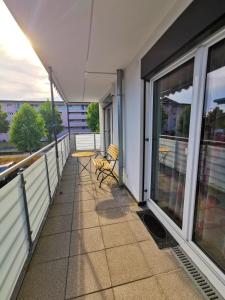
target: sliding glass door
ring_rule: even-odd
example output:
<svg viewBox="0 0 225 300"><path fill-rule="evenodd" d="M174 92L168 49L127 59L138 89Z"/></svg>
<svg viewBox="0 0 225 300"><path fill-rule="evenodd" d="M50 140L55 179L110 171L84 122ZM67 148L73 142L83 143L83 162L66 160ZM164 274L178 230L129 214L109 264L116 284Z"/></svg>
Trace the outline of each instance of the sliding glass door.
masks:
<svg viewBox="0 0 225 300"><path fill-rule="evenodd" d="M202 127L197 183L195 214L194 229L194 233L193 238L196 244L213 260L217 263L221 269L225 270L225 40L223 40L209 48L205 95L204 104L204 109L202 119Z"/></svg>
<svg viewBox="0 0 225 300"><path fill-rule="evenodd" d="M104 108L104 132L105 148L105 152L109 146L112 142L112 104L111 104Z"/></svg>
<svg viewBox="0 0 225 300"><path fill-rule="evenodd" d="M150 193L146 187L148 204L152 211L181 244L184 240L186 245L195 260L198 255L205 264L209 273L212 269L219 278L225 279L225 275L221 275L221 269L225 274L225 30L211 38L179 61L158 74L150 81L149 88L150 99L148 111L150 126L150 150L145 152L149 153L150 181L146 171L146 181L150 186Z"/></svg>
<svg viewBox="0 0 225 300"><path fill-rule="evenodd" d="M189 139L189 128L192 98L193 80L194 60L193 58L169 73L157 80L153 84L153 129L151 183L151 199L156 202L159 207L180 227L182 227L184 199L187 162L187 151Z"/></svg>

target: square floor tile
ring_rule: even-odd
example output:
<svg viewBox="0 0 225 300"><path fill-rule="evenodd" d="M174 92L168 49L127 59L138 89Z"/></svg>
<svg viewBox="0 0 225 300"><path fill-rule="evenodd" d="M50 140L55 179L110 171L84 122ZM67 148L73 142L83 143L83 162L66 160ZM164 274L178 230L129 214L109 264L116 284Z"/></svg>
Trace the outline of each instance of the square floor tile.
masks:
<svg viewBox="0 0 225 300"><path fill-rule="evenodd" d="M64 216L60 216L56 217L48 218L42 232L42 236L52 234L60 233L64 232L71 231L71 229L72 215L68 215Z"/></svg>
<svg viewBox="0 0 225 300"><path fill-rule="evenodd" d="M90 192L95 192L95 189L93 184L91 183L92 184L80 185L76 185L75 192L79 193L82 192L87 192L92 193Z"/></svg>
<svg viewBox="0 0 225 300"><path fill-rule="evenodd" d="M100 223L100 225L104 225L116 223L125 222L127 221L127 216L126 212L125 212L120 208L111 208L113 209L102 210L98 210L99 219Z"/></svg>
<svg viewBox="0 0 225 300"><path fill-rule="evenodd" d="M163 292L166 296L166 299L171 300L202 300L204 299L196 288L191 281L184 272L183 270L178 270L176 271L162 274L158 275L155 277L157 280Z"/></svg>
<svg viewBox="0 0 225 300"><path fill-rule="evenodd" d="M116 285L130 282L135 280L144 278L151 275L149 268L142 253L142 252L137 244L131 244L129 245L121 246L113 248L107 249L106 251L111 279L112 281L112 285Z"/></svg>
<svg viewBox="0 0 225 300"><path fill-rule="evenodd" d="M137 211L142 211L142 208L141 208L136 205L133 205L129 206L124 206L120 208L127 214L127 219L132 220L137 220L141 221L140 220L137 214Z"/></svg>
<svg viewBox="0 0 225 300"><path fill-rule="evenodd" d="M66 282L67 269L68 259L61 259L54 261L37 265L30 267L26 275L19 294L17 298L19 300L60 300L64 299L65 288Z"/></svg>
<svg viewBox="0 0 225 300"><path fill-rule="evenodd" d="M92 188L92 190L88 189L84 190L79 191L80 197L85 199L83 199L84 200L92 199L93 198L93 194L94 192ZM84 198L88 198L86 199Z"/></svg>
<svg viewBox="0 0 225 300"><path fill-rule="evenodd" d="M112 289L108 289L100 292L94 293L93 293L83 296L76 298L72 298L75 300L114 300L113 292Z"/></svg>
<svg viewBox="0 0 225 300"><path fill-rule="evenodd" d="M60 183L60 190L64 193L71 193L75 192L75 183L69 182L64 182Z"/></svg>
<svg viewBox="0 0 225 300"><path fill-rule="evenodd" d="M65 175L63 176L62 177L61 183L62 181L62 183L67 182L74 183L75 185L75 176Z"/></svg>
<svg viewBox="0 0 225 300"><path fill-rule="evenodd" d="M163 293L155 278L151 277L153 278L148 278L119 286L114 288L113 289L115 297L115 300L137 300L135 299L142 300L166 300L166 298Z"/></svg>
<svg viewBox="0 0 225 300"><path fill-rule="evenodd" d="M155 243L152 238L152 240L149 240L141 242L139 244L141 248L152 274L155 274L167 272L180 268L176 260L170 251L171 250L162 250L158 249Z"/></svg>
<svg viewBox="0 0 225 300"><path fill-rule="evenodd" d="M87 212L83 213L74 213L73 218L73 224L72 226L73 230L87 228L95 227L99 226L99 221L98 214L95 212Z"/></svg>
<svg viewBox="0 0 225 300"><path fill-rule="evenodd" d="M70 232L65 232L67 233L63 233L46 236L40 238L39 240L32 259L32 263L41 263L61 258L68 257L69 255L70 234Z"/></svg>
<svg viewBox="0 0 225 300"><path fill-rule="evenodd" d="M87 200L83 201L75 201L74 204L74 213L80 212L84 212L95 211L96 207L96 203L95 200Z"/></svg>
<svg viewBox="0 0 225 300"><path fill-rule="evenodd" d="M75 201L81 201L90 200L94 200L94 192L92 191L84 191L76 192L75 190Z"/></svg>
<svg viewBox="0 0 225 300"><path fill-rule="evenodd" d="M54 203L50 210L49 215L49 217L60 216L72 214L73 210L73 203L71 202L67 202L69 203Z"/></svg>
<svg viewBox="0 0 225 300"><path fill-rule="evenodd" d="M95 227L93 228L85 229L72 231L71 241L70 250L70 256L80 254L96 251L104 249L104 246L100 227Z"/></svg>
<svg viewBox="0 0 225 300"><path fill-rule="evenodd" d="M138 220L132 220L127 222L129 223L128 224L137 241L141 241L150 239L150 234L142 222Z"/></svg>
<svg viewBox="0 0 225 300"><path fill-rule="evenodd" d="M111 198L107 199L105 198L103 199L96 199L96 210L105 210L113 208L117 208L121 206L120 205L115 199Z"/></svg>
<svg viewBox="0 0 225 300"><path fill-rule="evenodd" d="M64 192L61 194L59 194L55 197L54 202L55 203L60 203L69 202L73 202L74 200L74 193L64 193Z"/></svg>
<svg viewBox="0 0 225 300"><path fill-rule="evenodd" d="M119 206L129 206L136 205L138 204L134 201L133 197L132 199L129 195L119 195L115 196L116 201L121 205Z"/></svg>
<svg viewBox="0 0 225 300"><path fill-rule="evenodd" d="M86 254L74 256L69 258L69 263L67 283L66 294L66 298L70 298L79 296L83 295L111 287L111 283L106 259L105 252L103 251L97 251L99 252L94 252Z"/></svg>
<svg viewBox="0 0 225 300"><path fill-rule="evenodd" d="M126 221L123 223L114 224L106 225L101 227L103 236L104 243L106 248L109 248L122 245L133 243L135 242L135 239Z"/></svg>

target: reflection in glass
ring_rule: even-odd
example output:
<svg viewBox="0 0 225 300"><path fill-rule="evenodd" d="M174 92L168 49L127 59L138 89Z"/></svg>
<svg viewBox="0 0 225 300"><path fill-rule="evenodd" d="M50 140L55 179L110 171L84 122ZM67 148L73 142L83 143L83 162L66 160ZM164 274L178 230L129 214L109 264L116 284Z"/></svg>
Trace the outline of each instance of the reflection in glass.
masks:
<svg viewBox="0 0 225 300"><path fill-rule="evenodd" d="M192 97L193 70L194 60L192 59L154 83L153 116L153 142L151 188L151 198L182 228L182 220L185 184L186 168L189 128Z"/></svg>
<svg viewBox="0 0 225 300"><path fill-rule="evenodd" d="M207 76L204 107L202 123L202 132L200 150L198 174L198 184L196 196L196 212L194 230L194 241L225 271L225 41L222 41L210 48L208 58Z"/></svg>
<svg viewBox="0 0 225 300"><path fill-rule="evenodd" d="M105 151L107 150L109 146L112 142L112 105L108 105L107 108L104 109L104 128L105 146Z"/></svg>

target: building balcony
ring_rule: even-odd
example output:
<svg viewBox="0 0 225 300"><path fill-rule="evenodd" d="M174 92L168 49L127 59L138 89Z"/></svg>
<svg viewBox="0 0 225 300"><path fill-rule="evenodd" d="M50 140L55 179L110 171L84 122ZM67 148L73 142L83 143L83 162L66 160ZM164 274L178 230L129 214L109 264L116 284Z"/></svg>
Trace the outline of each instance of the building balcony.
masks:
<svg viewBox="0 0 225 300"><path fill-rule="evenodd" d="M142 210L125 188L119 188L113 180L105 183L100 188L92 165L90 171L81 172L77 159L71 157L71 151L78 150L99 148L99 143L93 143L92 135L85 135L89 140L89 146L83 144L82 136L77 135L69 141L68 136L59 141L59 163L60 181L58 182L54 147L50 149L33 164L22 173L25 180L25 191L21 185L21 174L0 190L0 196L2 207L0 215L3 237L1 245L1 274L2 278L1 289L1 299L9 299L14 289L14 296L18 293L18 299L28 300L33 299L47 300L52 299L147 299L203 299L172 254L171 250L159 250L150 234L137 216L136 211ZM25 203L29 204L26 216L24 207ZM30 234L27 228L27 220L30 225ZM24 190L26 195L24 200Z"/></svg>
<svg viewBox="0 0 225 300"><path fill-rule="evenodd" d="M83 127L83 126L87 127L87 123L86 120L81 121L79 120L75 121L70 121L69 123L71 128L72 127Z"/></svg>

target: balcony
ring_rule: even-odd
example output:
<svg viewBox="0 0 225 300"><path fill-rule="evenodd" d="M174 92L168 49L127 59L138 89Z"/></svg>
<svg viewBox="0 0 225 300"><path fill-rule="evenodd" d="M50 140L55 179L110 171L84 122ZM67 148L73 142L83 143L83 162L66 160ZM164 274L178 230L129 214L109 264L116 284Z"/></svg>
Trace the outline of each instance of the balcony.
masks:
<svg viewBox="0 0 225 300"><path fill-rule="evenodd" d="M159 250L152 238L135 212L141 210L125 188L118 188L113 181L107 181L100 189L92 167L92 172L83 172L79 175L79 166L76 159L70 157L70 151L88 149L99 148L99 143L93 135L78 135L71 137L70 144L68 136L61 139L58 144L59 150L59 165L60 183L58 183L55 152L54 148L42 151L39 159L4 187L0 191L1 208L0 212L1 228L1 249L0 253L1 273L1 299L9 299L15 286L13 298L19 292L17 299L29 300L34 299L48 300L75 299L132 299L202 299L175 259L170 250Z"/></svg>

